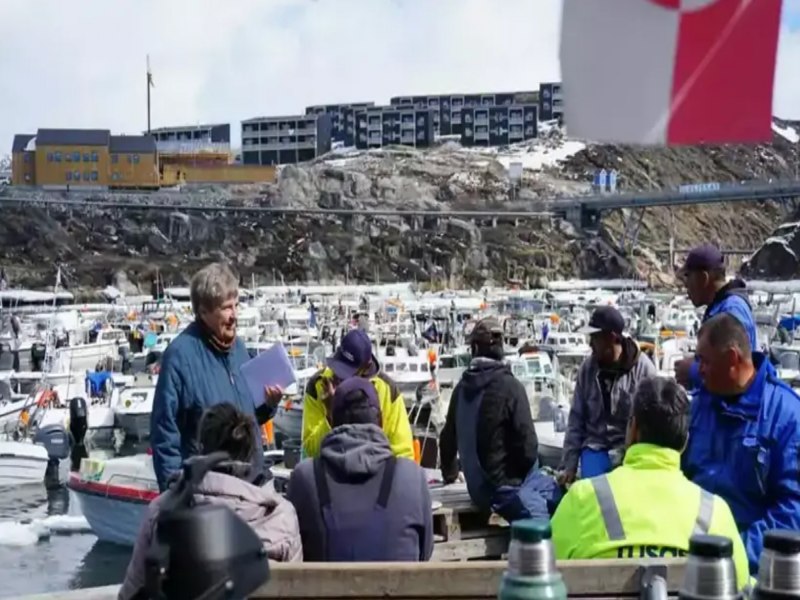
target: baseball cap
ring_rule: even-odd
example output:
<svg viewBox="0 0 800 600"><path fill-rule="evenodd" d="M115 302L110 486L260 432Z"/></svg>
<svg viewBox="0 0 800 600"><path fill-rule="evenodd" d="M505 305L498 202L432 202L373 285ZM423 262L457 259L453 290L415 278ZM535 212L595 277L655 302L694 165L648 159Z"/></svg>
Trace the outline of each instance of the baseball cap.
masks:
<svg viewBox="0 0 800 600"><path fill-rule="evenodd" d="M473 343L481 345L485 345L492 344L496 336L502 336L503 332L502 326L497 318L493 317L487 317L477 322L469 335L469 343Z"/></svg>
<svg viewBox="0 0 800 600"><path fill-rule="evenodd" d="M349 410L351 416L356 415L362 417L358 422L381 422L380 404L376 388L369 379L360 377L351 377L340 384L335 390L331 406L331 418L333 423L342 424L346 423L345 411Z"/></svg>
<svg viewBox="0 0 800 600"><path fill-rule="evenodd" d="M609 332L618 334L622 334L625 326L624 318L618 310L612 306L600 306L592 314L587 326L585 326L578 330L578 333L590 335L594 333L603 332Z"/></svg>
<svg viewBox="0 0 800 600"><path fill-rule="evenodd" d="M694 248L690 251L683 265L679 270L679 275L684 275L689 272L694 271L711 271L725 268L724 258L719 249L712 245L708 244L704 244Z"/></svg>
<svg viewBox="0 0 800 600"><path fill-rule="evenodd" d="M362 329L355 329L347 333L341 341L340 346L332 357L327 360L327 364L337 378L345 380L355 376L360 369L371 366L369 376L374 375L376 370L372 352L372 344L367 334Z"/></svg>

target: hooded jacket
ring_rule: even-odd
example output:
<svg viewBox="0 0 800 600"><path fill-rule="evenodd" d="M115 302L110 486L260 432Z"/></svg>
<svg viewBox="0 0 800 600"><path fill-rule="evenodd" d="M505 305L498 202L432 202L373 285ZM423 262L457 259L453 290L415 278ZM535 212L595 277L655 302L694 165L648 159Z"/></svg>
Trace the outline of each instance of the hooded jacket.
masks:
<svg viewBox="0 0 800 600"><path fill-rule="evenodd" d="M702 321L705 322L712 317L722 313L727 313L735 317L743 326L747 332L753 353L758 351L757 340L757 330L751 307L746 290L746 285L742 280L734 279L729 282L720 289L705 310ZM702 384L699 372L699 365L696 360L692 365L690 371L690 380L694 389L699 388Z"/></svg>
<svg viewBox="0 0 800 600"><path fill-rule="evenodd" d="M380 366L374 361L373 369L367 376L375 387L378 395L383 423L383 429L391 445L392 450L396 456L414 459L413 438L403 397L396 385L390 378L380 371ZM315 457L319 455L321 443L326 435L332 430L327 417L327 408L324 400L325 390L325 382L334 378L331 368L325 368L311 378L306 387L303 406L302 441L304 456Z"/></svg>
<svg viewBox="0 0 800 600"><path fill-rule="evenodd" d="M241 372L241 366L251 359L244 343L239 337L228 352L219 352L208 342L198 322L193 322L172 341L164 353L155 393L151 418L151 445L153 452L153 465L160 490L165 491L170 475L180 470L183 460L198 453L197 433L200 419L205 409L216 404L227 402L232 404L245 414L252 415L256 425L256 402L265 409L264 399L254 399ZM260 434L256 434L256 450L254 454L254 477L264 473L262 443Z"/></svg>
<svg viewBox="0 0 800 600"><path fill-rule="evenodd" d="M460 471L457 459L459 435L471 435L471 433L457 431L457 399L461 392L465 401L475 401L483 392L478 419L481 425L474 434L477 438L477 453L480 464L489 481L495 488L506 485L519 486L537 461L538 442L526 393L522 384L513 376L510 366L502 361L480 357L475 357L452 393L445 425L441 433L439 442L442 477L447 482L455 481Z"/></svg>
<svg viewBox="0 0 800 600"><path fill-rule="evenodd" d="M623 337L623 351L619 363L615 368L617 372L612 385L610 395L610 415L606 410L600 380L601 368L595 357L591 355L584 360L578 372L572 405L570 410L563 451L563 468L569 471L576 471L581 451L586 448L598 450L611 450L623 447L634 394L639 381L657 374L656 368L647 356L641 352L635 341L628 337Z"/></svg>
<svg viewBox="0 0 800 600"><path fill-rule="evenodd" d="M303 555L298 521L293 505L275 492L271 482L260 488L234 476L216 472L208 472L199 486L194 499L199 503L213 503L227 505L253 529L262 541L269 559L281 562L303 561ZM147 552L156 534L157 521L163 499L172 492L167 491L150 504L147 516L141 526L124 580L118 596L118 600L130 600L145 586L145 560Z"/></svg>
<svg viewBox="0 0 800 600"><path fill-rule="evenodd" d="M336 427L325 436L320 449L320 457L328 477L332 511L361 512L367 516L375 505L386 461L393 455L388 439L379 426L368 424L355 424ZM429 560L433 551L432 506L425 471L412 461L404 458L397 458L394 476L386 509L388 519L384 538L393 542L390 546L394 553L388 560L413 562ZM287 496L297 511L303 545L305 561L327 561L326 530L322 517L314 472L314 459L305 459L293 470L290 477Z"/></svg>

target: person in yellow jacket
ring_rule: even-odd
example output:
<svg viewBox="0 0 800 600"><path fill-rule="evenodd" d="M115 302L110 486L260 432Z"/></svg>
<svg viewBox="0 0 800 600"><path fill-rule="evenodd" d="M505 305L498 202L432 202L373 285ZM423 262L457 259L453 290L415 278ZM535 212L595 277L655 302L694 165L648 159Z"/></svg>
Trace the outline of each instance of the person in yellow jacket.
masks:
<svg viewBox="0 0 800 600"><path fill-rule="evenodd" d="M403 397L392 380L381 372L377 359L373 356L371 340L362 329L354 329L344 336L337 351L327 362L327 367L311 378L306 386L303 407L302 444L304 456L315 457L319 455L322 440L331 430L329 415L330 404L335 388L340 382L355 376L368 378L374 385L378 395L383 422L382 427L388 439L394 456L414 459L413 438Z"/></svg>
<svg viewBox="0 0 800 600"><path fill-rule="evenodd" d="M641 381L635 394L627 434L627 448L623 464L610 473L574 483L560 503L551 521L553 542L558 559L620 558L625 559L679 557L687 555L690 536L700 533L725 536L733 541L733 556L739 589L749 584L748 562L743 543L729 507L724 500L702 489L684 476L680 468L680 456L688 440L689 400L684 390L672 379L654 377Z"/></svg>

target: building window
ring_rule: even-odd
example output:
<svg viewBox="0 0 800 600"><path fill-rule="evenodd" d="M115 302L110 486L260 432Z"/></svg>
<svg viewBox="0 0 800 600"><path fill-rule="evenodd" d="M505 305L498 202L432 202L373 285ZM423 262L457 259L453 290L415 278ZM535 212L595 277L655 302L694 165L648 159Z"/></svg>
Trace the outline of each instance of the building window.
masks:
<svg viewBox="0 0 800 600"><path fill-rule="evenodd" d="M30 182L31 180L31 175L28 173L26 173L24 178L26 182Z"/></svg>
<svg viewBox="0 0 800 600"><path fill-rule="evenodd" d="M81 158L81 153L79 152L73 152L72 157L73 162L80 162Z"/></svg>
<svg viewBox="0 0 800 600"><path fill-rule="evenodd" d="M87 152L83 154L83 162L89 162L91 161L91 157L90 153Z"/></svg>
<svg viewBox="0 0 800 600"><path fill-rule="evenodd" d="M98 163L98 153L96 152L92 152L91 157L92 162L96 163L97 161Z"/></svg>
<svg viewBox="0 0 800 600"><path fill-rule="evenodd" d="M72 162L72 157L71 153L65 153L64 156L64 161L67 162Z"/></svg>
<svg viewBox="0 0 800 600"><path fill-rule="evenodd" d="M25 164L29 164L31 161L31 154L27 153L26 152L23 156L23 161Z"/></svg>
<svg viewBox="0 0 800 600"><path fill-rule="evenodd" d="M61 152L55 152L54 155L54 161L57 162L61 162L62 158Z"/></svg>
<svg viewBox="0 0 800 600"><path fill-rule="evenodd" d="M90 179L90 172L88 171L84 171L83 174L83 180L85 181L89 181Z"/></svg>
<svg viewBox="0 0 800 600"><path fill-rule="evenodd" d="M51 153L47 153L47 162L52 162L53 160L53 154Z"/></svg>
<svg viewBox="0 0 800 600"><path fill-rule="evenodd" d="M92 171L91 174L91 181L95 182L98 181L98 171Z"/></svg>
<svg viewBox="0 0 800 600"><path fill-rule="evenodd" d="M127 156L127 162L130 164L134 163L133 162L133 156L129 154Z"/></svg>
<svg viewBox="0 0 800 600"><path fill-rule="evenodd" d="M73 175L73 179L76 181L80 181L81 177L80 171L76 170L75 170Z"/></svg>
<svg viewBox="0 0 800 600"><path fill-rule="evenodd" d="M140 158L138 154L134 154L133 157L133 164L139 164L140 160Z"/></svg>
<svg viewBox="0 0 800 600"><path fill-rule="evenodd" d="M118 164L119 156L118 154L112 154L111 157L111 163L114 164Z"/></svg>
<svg viewBox="0 0 800 600"><path fill-rule="evenodd" d="M118 181L120 178L120 176L118 172L114 171L113 173L112 171L112 181Z"/></svg>
<svg viewBox="0 0 800 600"><path fill-rule="evenodd" d="M72 179L72 171L67 171L66 174L66 179L67 181L71 181Z"/></svg>

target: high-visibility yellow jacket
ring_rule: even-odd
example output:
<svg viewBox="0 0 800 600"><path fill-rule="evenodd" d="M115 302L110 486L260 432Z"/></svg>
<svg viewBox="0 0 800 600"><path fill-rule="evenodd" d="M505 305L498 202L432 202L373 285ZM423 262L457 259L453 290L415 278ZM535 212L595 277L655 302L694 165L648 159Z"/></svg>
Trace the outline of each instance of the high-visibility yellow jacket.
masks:
<svg viewBox="0 0 800 600"><path fill-rule="evenodd" d="M746 553L730 509L724 500L702 489L687 479L680 470L680 455L677 451L649 444L637 444L628 448L623 464L609 474L576 482L561 501L551 521L553 542L558 559L681 557L687 555L690 537L698 532L729 537L733 542L733 556L739 588L743 589L749 583L749 571Z"/></svg>
<svg viewBox="0 0 800 600"><path fill-rule="evenodd" d="M377 390L383 422L382 426L395 456L408 458L414 461L413 437L406 409L402 395L392 380L381 372L370 379ZM329 368L325 368L310 379L305 390L303 409L302 444L305 457L315 457L319 455L322 440L331 429L327 416L327 411L324 401L324 381L332 379L333 373Z"/></svg>

